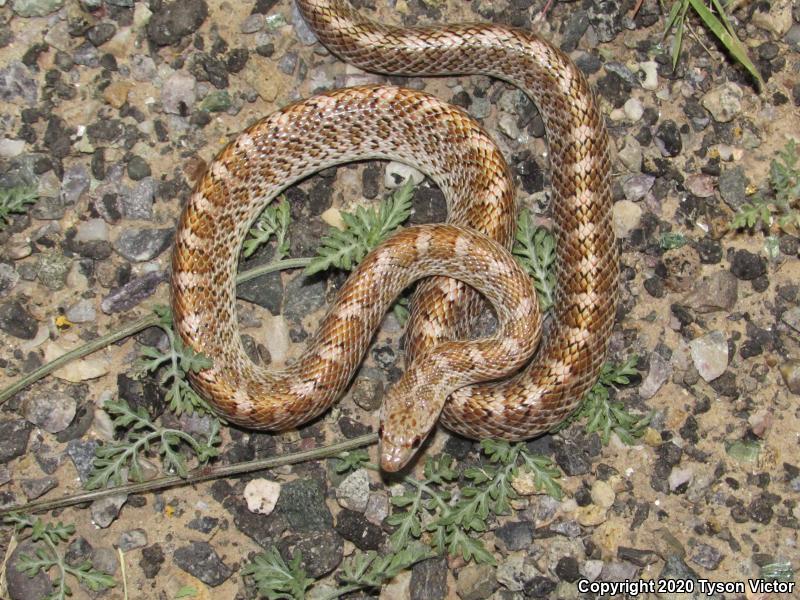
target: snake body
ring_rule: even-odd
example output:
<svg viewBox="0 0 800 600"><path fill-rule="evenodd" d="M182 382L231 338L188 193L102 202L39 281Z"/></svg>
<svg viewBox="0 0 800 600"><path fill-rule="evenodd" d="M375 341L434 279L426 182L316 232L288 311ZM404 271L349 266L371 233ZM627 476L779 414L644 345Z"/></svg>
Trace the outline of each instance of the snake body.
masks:
<svg viewBox="0 0 800 600"><path fill-rule="evenodd" d="M184 342L213 359L213 367L192 376L193 385L228 419L245 427L279 430L296 426L324 412L347 387L386 308L402 287L417 278L438 275L422 282L415 294L407 338L407 362L412 365L386 397L382 411L381 465L391 471L403 466L440 415L446 427L470 438L528 439L548 430L569 414L596 379L604 360L614 318L618 271L616 246L611 225L610 157L606 130L587 81L570 59L550 43L522 30L487 24L405 28L383 25L361 17L348 3L337 0L297 0L299 10L326 47L349 62L372 71L410 75L489 74L517 85L536 103L544 120L550 153L557 287L553 322L534 359L520 370L538 341L540 326L535 299L508 258L514 230L513 186L506 162L490 138L468 115L425 94L387 86L350 88L319 95L284 108L250 127L220 153L198 183L180 219L173 258L173 306L176 328ZM274 373L252 364L242 347L235 315L235 274L238 251L250 224L267 203L289 185L328 166L368 158L392 159L412 164L430 176L447 196L450 225L404 230L368 256L345 284L302 358L282 372ZM500 324L495 337L460 342L480 304L471 285L492 302Z"/></svg>

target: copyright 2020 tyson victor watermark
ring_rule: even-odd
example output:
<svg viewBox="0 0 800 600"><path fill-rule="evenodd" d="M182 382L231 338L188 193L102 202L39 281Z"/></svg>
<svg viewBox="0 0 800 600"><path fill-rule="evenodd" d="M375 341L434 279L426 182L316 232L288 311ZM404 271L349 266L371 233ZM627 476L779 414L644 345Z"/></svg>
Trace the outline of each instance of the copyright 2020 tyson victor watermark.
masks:
<svg viewBox="0 0 800 600"><path fill-rule="evenodd" d="M617 582L605 581L590 581L586 579L581 579L576 582L579 593L589 593L612 596L624 594L634 597L644 593L664 593L675 594L700 592L710 596L714 594L724 593L733 594L745 594L747 589L752 593L789 594L795 592L796 582L790 582L759 579L750 579L746 581L713 581L705 579L694 580L690 579L627 580Z"/></svg>

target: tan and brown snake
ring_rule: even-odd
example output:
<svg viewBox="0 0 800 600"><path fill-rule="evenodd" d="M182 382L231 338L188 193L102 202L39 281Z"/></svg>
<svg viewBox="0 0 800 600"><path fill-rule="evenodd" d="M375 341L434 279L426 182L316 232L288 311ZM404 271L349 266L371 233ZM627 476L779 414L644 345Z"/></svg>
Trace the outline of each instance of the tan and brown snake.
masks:
<svg viewBox="0 0 800 600"><path fill-rule="evenodd" d="M515 84L537 104L545 124L550 155L554 230L557 246L557 290L552 326L531 362L541 328L534 291L508 252L515 229L514 190L507 164L488 134L467 114L428 95L390 86L357 87L321 94L286 107L251 126L219 153L197 185L180 218L173 257L172 300L176 328L185 343L212 359L213 367L193 376L192 383L226 419L251 429L284 430L306 422L324 411L345 391L386 311L397 294L413 280L434 275L419 284L407 335L407 371L383 401L381 435L381 466L394 472L404 466L439 417L447 428L471 438L528 439L548 430L569 415L595 380L604 361L615 314L618 262L611 220L610 161L608 139L601 114L586 79L570 59L552 44L527 31L491 24L448 25L443 27L402 28L371 22L340 0L297 0L302 15L326 47L349 62L367 70L408 75L487 74ZM406 228L366 257L341 290L302 357L280 373L257 366L245 354L238 330L235 305L235 273L242 240L259 212L286 187L328 166L370 158L400 160L423 170L446 193L450 224ZM492 303L500 324L494 337L462 341L480 307L479 297L471 285Z"/></svg>

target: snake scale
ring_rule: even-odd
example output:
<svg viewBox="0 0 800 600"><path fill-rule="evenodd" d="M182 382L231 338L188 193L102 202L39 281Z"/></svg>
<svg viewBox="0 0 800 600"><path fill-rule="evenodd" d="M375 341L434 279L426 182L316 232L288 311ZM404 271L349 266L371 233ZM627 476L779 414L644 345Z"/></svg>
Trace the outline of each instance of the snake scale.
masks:
<svg viewBox="0 0 800 600"><path fill-rule="evenodd" d="M548 430L569 414L596 379L604 361L615 314L619 260L612 228L609 142L602 118L587 80L567 56L550 43L524 30L489 24L404 28L369 21L342 0L297 0L302 16L327 48L345 60L369 71L408 75L488 74L516 85L536 103L545 124L550 157L557 286L552 324L532 360L542 329L534 291L508 251L515 235L514 189L507 164L489 135L467 114L426 94L383 85L335 90L289 105L248 128L219 153L197 184L180 218L172 264L172 300L176 329L185 343L212 359L214 366L191 376L193 385L230 421L249 428L285 431L322 414L346 389L386 311L397 294L413 280L423 278L414 296L412 315L406 335L407 371L385 397L381 418L381 467L392 472L403 467L439 418L447 428L470 438L528 439ZM421 169L442 189L448 202L448 224L404 228L366 257L344 285L302 357L280 372L255 365L246 355L239 335L235 304L235 274L242 241L257 214L285 188L322 169L347 162L376 158L402 161ZM500 323L494 336L471 341L462 340L483 305L478 292L491 303Z"/></svg>

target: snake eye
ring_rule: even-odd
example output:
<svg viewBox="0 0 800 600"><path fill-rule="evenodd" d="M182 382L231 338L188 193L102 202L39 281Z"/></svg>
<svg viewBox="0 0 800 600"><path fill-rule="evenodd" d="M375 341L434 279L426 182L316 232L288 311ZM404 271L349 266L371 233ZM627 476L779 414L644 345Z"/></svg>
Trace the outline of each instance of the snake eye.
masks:
<svg viewBox="0 0 800 600"><path fill-rule="evenodd" d="M413 440L411 446L411 448L415 449L419 447L421 443L421 439L420 436L416 436Z"/></svg>
<svg viewBox="0 0 800 600"><path fill-rule="evenodd" d="M379 438L383 438L383 424L382 424L379 426L378 433Z"/></svg>

